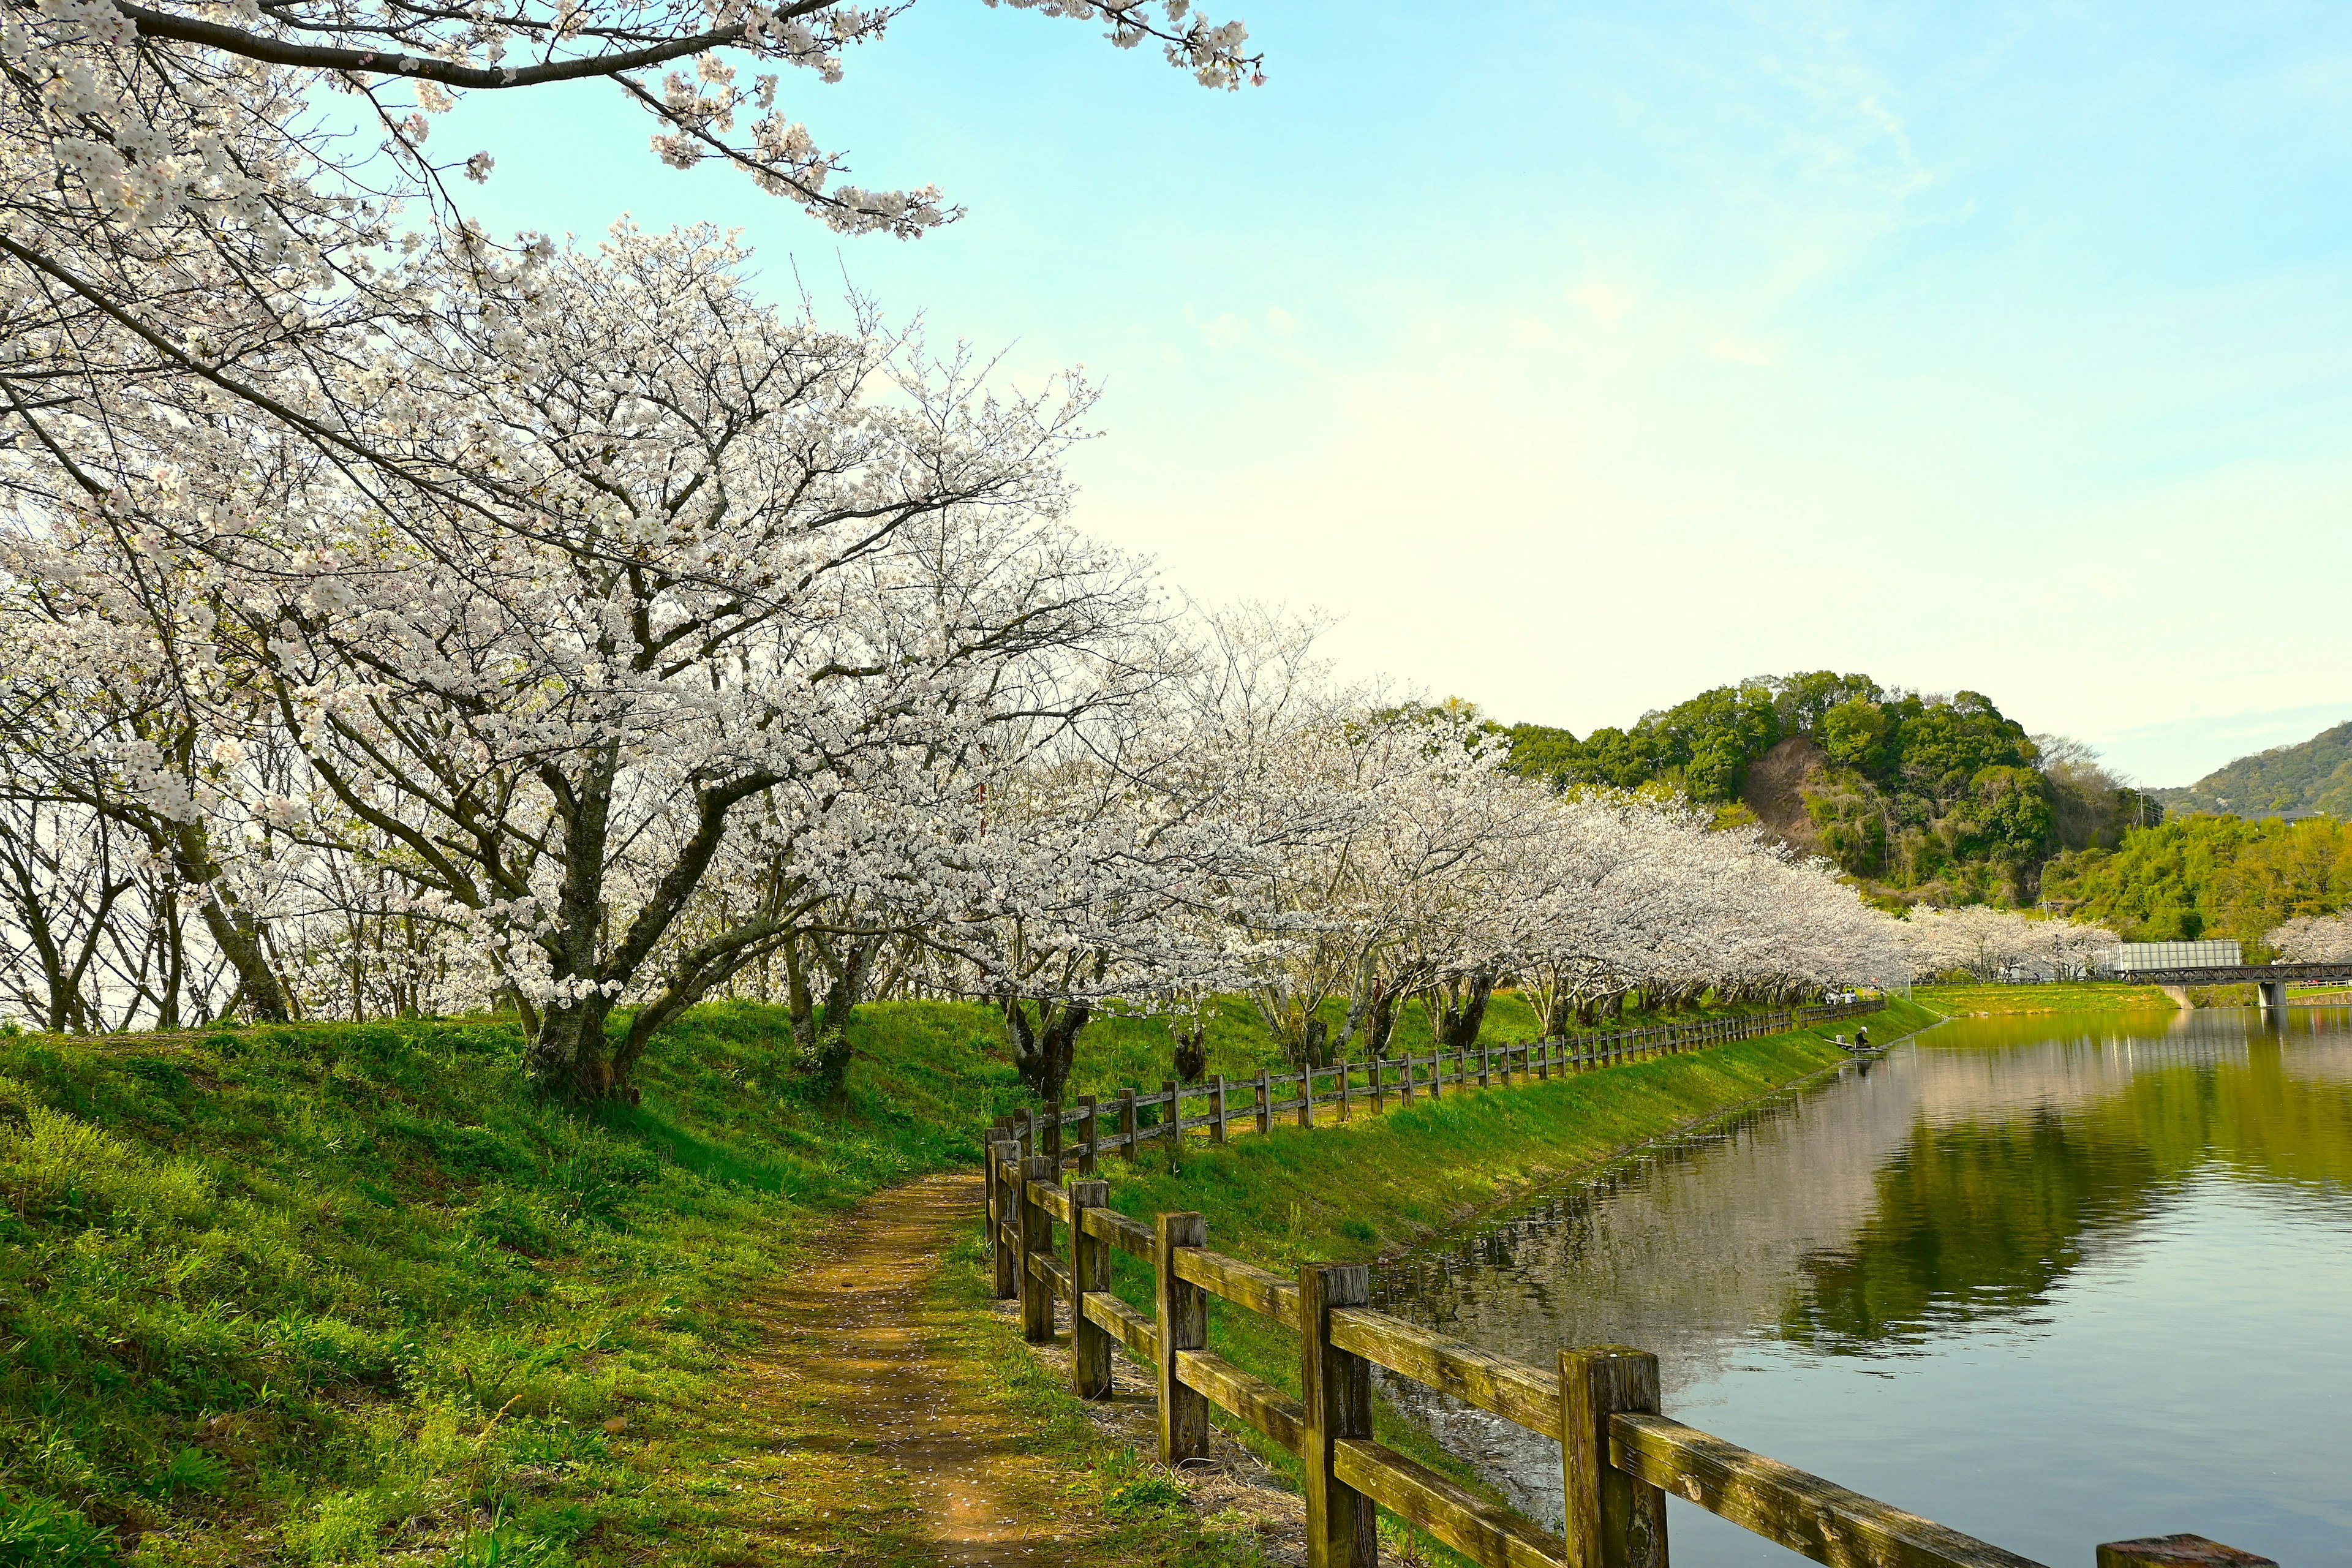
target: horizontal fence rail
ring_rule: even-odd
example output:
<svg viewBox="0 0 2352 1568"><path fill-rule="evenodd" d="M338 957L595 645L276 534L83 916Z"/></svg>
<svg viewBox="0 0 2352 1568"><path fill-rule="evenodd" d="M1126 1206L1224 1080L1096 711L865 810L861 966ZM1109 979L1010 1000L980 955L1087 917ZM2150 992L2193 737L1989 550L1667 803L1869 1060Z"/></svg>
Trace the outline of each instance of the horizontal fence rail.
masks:
<svg viewBox="0 0 2352 1568"><path fill-rule="evenodd" d="M1490 1568L1666 1568L1666 1496L1669 1492L1831 1568L2041 1568L2032 1561L1688 1426L1662 1414L1656 1356L1622 1345L1563 1349L1549 1369L1493 1353L1370 1308L1370 1269L1362 1264L1308 1265L1289 1279L1208 1248L1205 1221L1198 1213L1160 1214L1147 1223L1108 1208L1108 1183L1083 1177L1064 1181L1057 1159L1001 1131L988 1143L985 1217L998 1298L1017 1300L1024 1339L1049 1342L1068 1323L1070 1388L1081 1398L1108 1398L1118 1350L1155 1369L1158 1458L1169 1466L1207 1458L1212 1408L1220 1409L1303 1462L1309 1563L1316 1568L1374 1568L1380 1508ZM1374 1369L1427 1385L1560 1444L1566 1513L1556 1535L1378 1443L1371 1426ZM1298 1336L1300 1396L1295 1397L1208 1350L1212 1302L1274 1321ZM2189 1535L2100 1545L2098 1568L2276 1568L2266 1560ZM1111 1290L1113 1253L1139 1259L1153 1278L1151 1310L1139 1310Z"/></svg>
<svg viewBox="0 0 2352 1568"><path fill-rule="evenodd" d="M1218 1074L1190 1085L1166 1079L1153 1093L1127 1088L1115 1096L1084 1096L1069 1106L1048 1100L1040 1111L1019 1111L1000 1120L989 1137L1009 1136L1034 1153L1092 1177L1101 1156L1115 1153L1133 1160L1150 1142L1204 1132L1210 1144L1222 1145L1239 1133L1268 1133L1276 1123L1311 1128L1453 1091L1535 1081L1799 1029L1809 1025L1875 1013L1885 1005L1879 996L1849 1003L1810 1005L1558 1040L1475 1047L1334 1065L1235 1080Z"/></svg>

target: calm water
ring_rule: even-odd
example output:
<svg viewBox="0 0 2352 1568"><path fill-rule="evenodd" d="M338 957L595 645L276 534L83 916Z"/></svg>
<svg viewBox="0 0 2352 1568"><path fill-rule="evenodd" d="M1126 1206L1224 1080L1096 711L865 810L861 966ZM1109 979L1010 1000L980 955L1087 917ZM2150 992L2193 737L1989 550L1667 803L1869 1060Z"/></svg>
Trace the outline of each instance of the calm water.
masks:
<svg viewBox="0 0 2352 1568"><path fill-rule="evenodd" d="M1381 1305L1476 1343L1546 1366L1563 1344L1631 1342L1660 1355L1667 1415L2060 1568L2088 1568L2096 1542L2189 1531L2271 1556L2288 1568L2352 1563L2352 1015L2297 1010L2280 1033L2250 1012L1952 1022L1828 1082L1615 1168L1381 1272ZM1418 1407L1456 1451L1477 1461L1531 1514L1559 1521L1557 1446L1423 1392ZM1676 1567L1798 1562L1794 1555L1675 1499L1669 1537Z"/></svg>

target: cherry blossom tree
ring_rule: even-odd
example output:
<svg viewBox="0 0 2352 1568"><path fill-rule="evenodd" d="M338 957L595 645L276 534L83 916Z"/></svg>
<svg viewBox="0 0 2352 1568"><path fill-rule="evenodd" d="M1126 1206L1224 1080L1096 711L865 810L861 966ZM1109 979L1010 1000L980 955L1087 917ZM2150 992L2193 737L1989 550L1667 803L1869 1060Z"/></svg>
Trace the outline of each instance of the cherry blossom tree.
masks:
<svg viewBox="0 0 2352 1568"><path fill-rule="evenodd" d="M2340 914L2329 916L2301 916L2290 920L2273 929L2264 940L2288 962L2301 963L2352 963L2352 916Z"/></svg>
<svg viewBox="0 0 2352 1568"><path fill-rule="evenodd" d="M404 0L316 0L257 6L194 0L0 0L0 419L105 491L154 460L141 430L163 410L201 416L227 401L310 441L338 463L398 466L405 454L372 437L338 370L361 341L426 306L435 282L417 257L452 240L464 266L481 266L485 237L461 212L453 176L488 177L489 152L445 158L426 150L432 122L467 91L512 92L597 78L652 119L655 152L674 166L719 160L842 232L919 235L959 213L933 186L874 190L845 182L843 154L824 148L785 107L807 86L840 79L848 50L879 37L906 4L865 7L808 0L695 6L627 0L530 0L493 9L421 6ZM1205 86L1229 89L1259 77L1241 24L1206 19L1186 0L1004 0L1013 6L1101 25L1119 47L1151 43ZM59 432L90 422L111 438L75 444Z"/></svg>
<svg viewBox="0 0 2352 1568"><path fill-rule="evenodd" d="M445 309L392 353L353 369L374 438L410 455L404 479L319 459L311 445L289 439L237 467L200 452L201 477L155 485L150 510L181 498L175 529L102 556L126 580L146 550L189 580L177 603L219 605L188 660L230 670L237 691L261 693L331 811L297 811L286 831L320 851L348 850L352 824L381 838L410 888L471 926L528 1023L535 1073L565 1094L586 1099L617 1089L659 1025L795 929L784 910L752 913L689 949L666 947L744 804L761 796L812 855L845 858L845 817L869 816L877 792L908 810L961 789L959 764L996 721L1088 700L1055 680L1055 657L1131 617L1139 588L1134 571L1057 527L1064 497L1054 458L1079 431L1087 394L1073 384L1032 399L991 396L968 364L932 365L868 319L835 332L755 302L734 276L741 256L706 232L650 238L624 229L601 254L569 254L496 289L453 276ZM656 959L659 968L625 1038L607 1051L604 1020ZM124 618L123 637L145 636L152 619Z"/></svg>

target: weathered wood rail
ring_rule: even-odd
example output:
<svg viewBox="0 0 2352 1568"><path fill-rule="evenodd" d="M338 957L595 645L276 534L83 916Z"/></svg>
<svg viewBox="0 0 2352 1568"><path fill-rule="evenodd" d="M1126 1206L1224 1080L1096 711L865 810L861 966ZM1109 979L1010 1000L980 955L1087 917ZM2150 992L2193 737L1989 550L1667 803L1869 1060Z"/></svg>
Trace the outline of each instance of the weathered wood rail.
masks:
<svg viewBox="0 0 2352 1568"><path fill-rule="evenodd" d="M1656 1356L1622 1345L1562 1349L1551 1369L1520 1363L1370 1308L1370 1268L1360 1264L1307 1265L1291 1280L1209 1249L1202 1215L1161 1214L1147 1223L1111 1210L1104 1180L1060 1180L1056 1160L1000 1135L988 1145L986 1217L999 1298L1018 1298L1024 1339L1049 1342L1066 1321L1072 1392L1090 1400L1109 1396L1113 1356L1120 1348L1156 1370L1158 1458L1169 1466L1207 1457L1211 1407L1222 1409L1302 1461L1310 1564L1317 1568L1371 1568L1377 1562L1376 1509L1385 1509L1487 1568L1667 1568L1665 1495L1670 1492L1832 1568L2041 1568L2029 1560L1746 1449L1662 1414ZM1433 1387L1560 1444L1567 1510L1558 1536L1377 1442L1371 1423L1374 1368ZM1213 1300L1276 1321L1298 1336L1298 1398L1213 1353L1207 1339ZM2189 1535L2099 1545L2097 1568L2276 1568L2263 1560ZM1154 1280L1149 1315L1111 1291L1114 1252L1141 1259Z"/></svg>
<svg viewBox="0 0 2352 1568"><path fill-rule="evenodd" d="M1192 1085L1165 1079L1155 1093L1126 1089L1114 1097L1084 1096L1070 1106L1048 1100L1041 1111L1021 1111L1000 1120L988 1137L1011 1136L1025 1154L1036 1153L1092 1177L1104 1153L1134 1158L1150 1141L1204 1132L1211 1144L1223 1144L1239 1132L1269 1132L1277 1122L1313 1128L1327 1108L1337 1122L1471 1087L1509 1086L1790 1031L1813 1024L1870 1014L1884 1007L1883 998L1864 998L1850 1004L1818 1005L1558 1040L1481 1047L1355 1062L1234 1080L1220 1074Z"/></svg>

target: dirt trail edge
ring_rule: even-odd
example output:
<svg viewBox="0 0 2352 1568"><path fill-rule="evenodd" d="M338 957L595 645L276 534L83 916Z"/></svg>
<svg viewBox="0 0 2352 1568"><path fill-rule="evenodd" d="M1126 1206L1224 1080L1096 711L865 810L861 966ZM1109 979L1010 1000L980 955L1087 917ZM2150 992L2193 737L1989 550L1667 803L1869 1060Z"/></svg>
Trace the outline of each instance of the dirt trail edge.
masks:
<svg viewBox="0 0 2352 1568"><path fill-rule="evenodd" d="M975 1173L935 1175L879 1193L814 1237L792 1267L740 1304L756 1343L737 1361L740 1414L767 1434L761 1460L736 1471L772 1500L763 1545L742 1562L785 1563L816 1560L899 1568L1032 1568L1085 1560L1113 1568L1149 1563L1281 1564L1299 1560L1300 1505L1255 1458L1220 1434L1210 1461L1185 1467L1181 1494L1160 1489L1143 1510L1099 1508L1104 1493L1147 1476L1152 1389L1133 1367L1121 1367L1114 1397L1054 1421L1035 1409L1037 1387L1066 1377L1066 1332L1055 1345L1022 1347L995 1307L940 1281L940 1269L977 1225L982 1186ZM1110 1465L1079 1486L1078 1465Z"/></svg>
<svg viewBox="0 0 2352 1568"><path fill-rule="evenodd" d="M977 1176L944 1173L882 1192L827 1228L804 1263L744 1306L771 1329L746 1370L823 1405L839 1421L845 1444L881 1461L917 1510L939 1560L960 1568L1035 1563L1052 1542L1046 1523L1018 1505L1016 1479L1028 1464L1018 1447L1018 1431L997 1411L971 1396L950 1357L927 1331L933 1310L926 1296L955 1226L973 1226L981 1192Z"/></svg>

